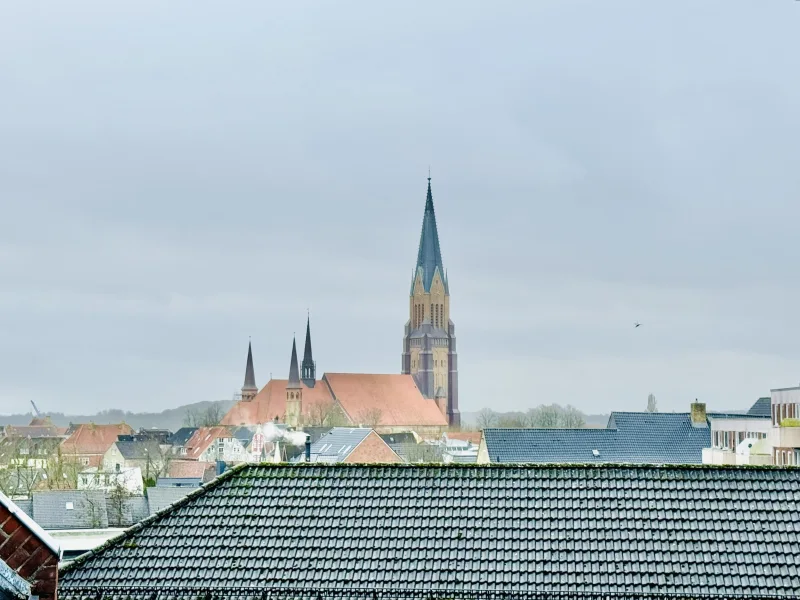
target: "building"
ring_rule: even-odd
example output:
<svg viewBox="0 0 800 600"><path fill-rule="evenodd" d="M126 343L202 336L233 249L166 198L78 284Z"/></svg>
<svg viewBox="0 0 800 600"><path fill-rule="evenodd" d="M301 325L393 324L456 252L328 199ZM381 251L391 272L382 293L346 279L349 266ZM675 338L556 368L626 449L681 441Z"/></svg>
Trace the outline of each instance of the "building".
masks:
<svg viewBox="0 0 800 600"><path fill-rule="evenodd" d="M661 464L703 464L703 450L711 447L711 420L718 418L744 416L706 413L705 403L694 402L689 413L612 412L606 428L556 429L515 429L493 428L485 429L478 452L477 463L598 463Z"/></svg>
<svg viewBox="0 0 800 600"><path fill-rule="evenodd" d="M131 494L142 494L145 486L145 479L139 467L127 467L117 470L107 471L97 467L89 467L78 474L77 485L77 490L100 490L109 491L119 489Z"/></svg>
<svg viewBox="0 0 800 600"><path fill-rule="evenodd" d="M156 440L138 441L116 440L104 454L102 465L104 471L110 473L117 472L134 468L138 468L146 480L156 479L165 472L172 457L172 447L162 446Z"/></svg>
<svg viewBox="0 0 800 600"><path fill-rule="evenodd" d="M701 466L563 465L444 465L240 465L61 570L60 599L118 597L141 600L157 596L180 600L229 597L336 598L452 598L629 598L769 598L800 595L800 532L795 524L800 505L800 469Z"/></svg>
<svg viewBox="0 0 800 600"><path fill-rule="evenodd" d="M194 460L205 463L220 461L227 462L242 462L248 459L247 453L241 442L234 436L229 428L224 426L216 426L214 427L199 427L185 445L187 452L180 457L185 460Z"/></svg>
<svg viewBox="0 0 800 600"><path fill-rule="evenodd" d="M317 380L317 364L313 357L309 318L307 324L302 362L298 361L296 342L293 340L288 379L272 379L259 392L255 382L252 348L249 344L241 399L221 422L230 426L253 426L277 419L293 427L318 426L365 426L375 428L382 433L412 429L428 437L438 437L448 426L459 425L457 355L454 323L450 317L450 294L448 277L443 265L430 182L429 178L419 246L409 295L409 318L404 331L401 375L325 373Z"/></svg>
<svg viewBox="0 0 800 600"><path fill-rule="evenodd" d="M288 380L271 379L250 401L243 399L236 403L222 420L222 425L253 427L276 420L297 428L344 425L373 427L381 433L413 429L421 434L437 437L447 426L447 419L434 400L426 399L418 388L412 375L326 373L317 381L311 346L310 323L308 320L302 371L295 340L292 344Z"/></svg>
<svg viewBox="0 0 800 600"><path fill-rule="evenodd" d="M55 600L57 595L58 579L58 564L61 557L61 546L10 499L0 492L0 598L26 600L34 598L41 600Z"/></svg>
<svg viewBox="0 0 800 600"><path fill-rule="evenodd" d="M336 427L311 444L310 455L310 462L363 464L394 463L399 463L403 462L401 458L372 428L356 428ZM297 461L305 460L301 455Z"/></svg>
<svg viewBox="0 0 800 600"><path fill-rule="evenodd" d="M711 447L703 449L702 460L703 464L771 464L771 459L766 460L763 451L764 445L771 427L769 410L764 411L763 400L759 398L746 414L709 415L708 419L711 430Z"/></svg>
<svg viewBox="0 0 800 600"><path fill-rule="evenodd" d="M133 429L125 423L106 425L101 425L90 423L77 425L71 434L61 443L61 451L65 457L87 467L101 467L105 454L117 440L119 435L133 435Z"/></svg>
<svg viewBox="0 0 800 600"><path fill-rule="evenodd" d="M409 319L405 326L405 334L403 340L402 373L413 375L418 386L425 398L434 399L452 427L460 425L460 414L458 406L458 380L455 326L450 317L450 294L448 277L443 265L431 188L431 180L429 176L426 201L416 265L411 283L409 303Z"/></svg>
<svg viewBox="0 0 800 600"><path fill-rule="evenodd" d="M800 387L792 387L790 388L780 388L771 390L771 399L770 408L771 426L769 434L769 440L772 447L772 462L776 465L800 465Z"/></svg>

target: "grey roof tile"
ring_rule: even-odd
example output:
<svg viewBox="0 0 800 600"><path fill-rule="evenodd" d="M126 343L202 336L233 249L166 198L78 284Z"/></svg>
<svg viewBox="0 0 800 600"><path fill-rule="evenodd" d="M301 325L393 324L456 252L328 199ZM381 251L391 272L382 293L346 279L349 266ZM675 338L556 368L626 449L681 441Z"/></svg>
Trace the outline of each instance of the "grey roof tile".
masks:
<svg viewBox="0 0 800 600"><path fill-rule="evenodd" d="M33 512L31 516L43 529L54 529L104 528L109 526L106 505L106 496L103 490L53 490L51 491L42 491L34 493L32 505Z"/></svg>
<svg viewBox="0 0 800 600"><path fill-rule="evenodd" d="M756 416L771 417L771 397L763 397L758 399L748 411L748 415L752 416Z"/></svg>
<svg viewBox="0 0 800 600"><path fill-rule="evenodd" d="M147 500L149 504L149 514L153 514L162 510L185 497L190 493L196 490L196 487L152 487L147 489Z"/></svg>
<svg viewBox="0 0 800 600"><path fill-rule="evenodd" d="M438 589L450 599L490 590L532 595L548 593L643 597L654 592L682 597L800 595L800 580L788 570L800 563L800 529L795 524L800 505L800 469L687 466L569 465L408 466L312 465L247 465L235 468L97 550L61 570L59 595L63 600L110 595L140 599L157 592L175 600L205 596L231 597L245 587L255 596L274 591L300 598L354 596L373 590L408 597Z"/></svg>
<svg viewBox="0 0 800 600"><path fill-rule="evenodd" d="M355 448L368 436L372 429L367 428L334 427L327 433L323 435L311 445L311 458L312 462L319 462L332 463L344 461Z"/></svg>

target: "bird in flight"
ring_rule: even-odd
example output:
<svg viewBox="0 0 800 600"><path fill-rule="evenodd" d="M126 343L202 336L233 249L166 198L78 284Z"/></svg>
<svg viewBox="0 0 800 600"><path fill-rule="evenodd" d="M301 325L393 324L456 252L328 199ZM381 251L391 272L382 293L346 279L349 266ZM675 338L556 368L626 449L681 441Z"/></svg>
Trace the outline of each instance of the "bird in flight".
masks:
<svg viewBox="0 0 800 600"><path fill-rule="evenodd" d="M637 322L635 322L634 325L635 328L637 328L641 326L641 323Z"/></svg>

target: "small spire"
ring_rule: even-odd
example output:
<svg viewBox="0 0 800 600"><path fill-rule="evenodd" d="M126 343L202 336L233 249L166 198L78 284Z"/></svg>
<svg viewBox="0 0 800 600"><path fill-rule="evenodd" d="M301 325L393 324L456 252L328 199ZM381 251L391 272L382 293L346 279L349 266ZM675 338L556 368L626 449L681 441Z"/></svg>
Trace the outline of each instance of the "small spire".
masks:
<svg viewBox="0 0 800 600"><path fill-rule="evenodd" d="M308 387L314 387L316 379L315 368L315 364L313 360L312 347L310 329L310 310L307 319L307 325L304 349L304 356L301 367L302 367L302 382Z"/></svg>
<svg viewBox="0 0 800 600"><path fill-rule="evenodd" d="M295 389L301 387L296 346L296 340L293 336L293 340L288 383L287 388L291 388Z"/></svg>
<svg viewBox="0 0 800 600"><path fill-rule="evenodd" d="M257 390L257 386L255 380L251 341L248 342L248 351L246 365L246 370L244 384L241 391L248 391Z"/></svg>

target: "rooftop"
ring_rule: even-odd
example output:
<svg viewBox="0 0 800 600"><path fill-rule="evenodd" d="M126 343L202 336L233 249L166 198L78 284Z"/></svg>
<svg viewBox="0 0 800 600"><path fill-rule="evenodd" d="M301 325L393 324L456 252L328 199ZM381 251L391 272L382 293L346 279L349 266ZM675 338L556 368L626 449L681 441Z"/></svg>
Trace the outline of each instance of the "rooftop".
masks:
<svg viewBox="0 0 800 600"><path fill-rule="evenodd" d="M254 597L266 593L301 598L389 595L400 597L474 598L491 593L513 593L523 597L569 594L570 598L601 596L758 597L800 594L800 532L795 521L800 507L800 469L768 467L585 465L458 465L311 465L244 465L231 470L61 570L59 596L63 600L110 595L138 599L157 593L179 600L206 595ZM278 539L281 532L290 532L285 542Z"/></svg>

